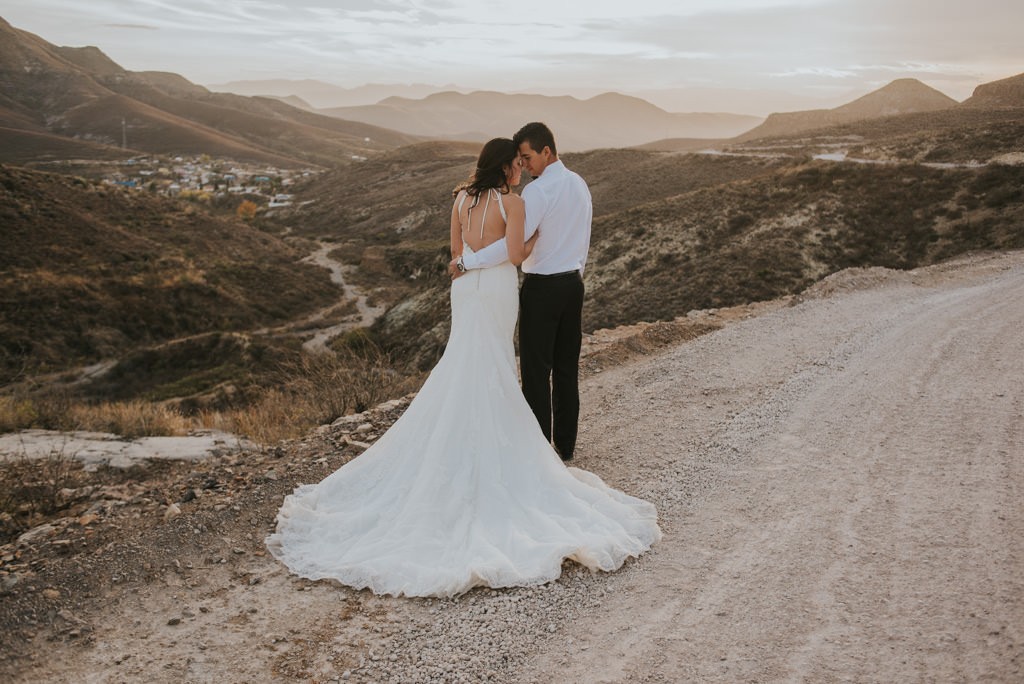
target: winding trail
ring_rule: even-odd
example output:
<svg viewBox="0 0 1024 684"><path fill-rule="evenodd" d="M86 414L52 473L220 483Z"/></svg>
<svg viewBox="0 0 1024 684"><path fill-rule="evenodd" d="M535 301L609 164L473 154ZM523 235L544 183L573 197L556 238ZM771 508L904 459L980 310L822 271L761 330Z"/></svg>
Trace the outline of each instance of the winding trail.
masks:
<svg viewBox="0 0 1024 684"><path fill-rule="evenodd" d="M257 335L282 335L311 336L302 345L304 350L311 353L329 353L327 342L352 329L371 326L386 310L383 306L369 306L368 296L355 286L345 280L344 273L351 268L331 258L329 253L337 248L337 244L318 240L318 249L301 260L329 270L331 281L342 288L342 295L339 301L312 313L304 318L272 328L263 328L252 332ZM348 301L355 301L356 314L347 317L341 322L333 325L323 326L316 325L333 311Z"/></svg>
<svg viewBox="0 0 1024 684"><path fill-rule="evenodd" d="M386 311L384 306L371 307L368 303L368 296L346 281L344 277L346 266L330 258L330 252L338 246L333 243L318 241L319 249L303 260L331 270L331 281L341 286L344 293L344 299L354 299L357 307L358 317L355 321L348 321L321 329L314 334L312 338L303 343L303 349L308 352L317 353L324 353L328 351L327 342L349 330L360 327L369 327ZM306 320L310 322L323 317L325 310Z"/></svg>

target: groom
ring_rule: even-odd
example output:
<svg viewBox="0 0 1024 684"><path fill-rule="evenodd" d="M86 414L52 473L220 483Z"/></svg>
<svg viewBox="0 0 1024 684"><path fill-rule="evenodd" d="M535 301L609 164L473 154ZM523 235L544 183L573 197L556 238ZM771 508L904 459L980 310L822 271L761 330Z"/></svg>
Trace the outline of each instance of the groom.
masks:
<svg viewBox="0 0 1024 684"><path fill-rule="evenodd" d="M513 138L525 168L534 179L522 192L525 208L525 237L527 241L536 231L540 233L531 255L521 264L524 277L520 292L519 344L523 393L545 436L553 445L564 462L573 459L577 435L579 410L578 367L582 338L583 271L586 263L591 235L592 205L588 186L580 176L566 168L559 159L553 134L544 123L534 122L523 126ZM507 259L507 247L503 239L476 253L467 254L451 263L449 270L455 278L466 270L497 265Z"/></svg>

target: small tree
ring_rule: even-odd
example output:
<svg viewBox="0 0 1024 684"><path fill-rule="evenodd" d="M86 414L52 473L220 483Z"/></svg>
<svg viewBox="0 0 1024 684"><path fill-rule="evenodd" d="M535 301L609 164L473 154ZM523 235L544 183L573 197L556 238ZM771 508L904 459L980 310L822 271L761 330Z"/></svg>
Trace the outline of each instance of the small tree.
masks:
<svg viewBox="0 0 1024 684"><path fill-rule="evenodd" d="M236 213L238 217L244 220L252 220L256 215L258 208L257 204L250 200L243 200L236 210Z"/></svg>

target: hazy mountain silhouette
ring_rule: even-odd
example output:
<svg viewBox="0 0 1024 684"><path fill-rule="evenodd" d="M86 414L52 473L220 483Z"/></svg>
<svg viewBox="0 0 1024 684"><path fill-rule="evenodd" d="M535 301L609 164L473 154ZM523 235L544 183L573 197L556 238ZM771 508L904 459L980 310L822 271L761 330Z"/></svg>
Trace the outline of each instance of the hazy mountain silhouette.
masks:
<svg viewBox="0 0 1024 684"><path fill-rule="evenodd" d="M208 84L210 91L229 92L241 95L286 98L290 96L299 97L316 109L374 104L386 98L396 96L411 98L422 98L437 92L453 90L463 90L452 85L440 86L424 84L367 84L352 88L347 88L313 79L292 80L288 79L269 79L265 80L240 80L217 84Z"/></svg>
<svg viewBox="0 0 1024 684"><path fill-rule="evenodd" d="M360 121L424 137L478 141L501 135L509 136L527 121L543 120L555 131L560 150L569 151L599 148L632 146L667 137L721 138L734 136L758 124L759 117L721 113L669 113L639 98L613 93L607 93L583 100L569 96L554 96L477 91L467 94L452 92L437 93L418 100L391 96L375 105L327 109L321 112L351 120Z"/></svg>
<svg viewBox="0 0 1024 684"><path fill-rule="evenodd" d="M616 90L624 95L643 99L668 112L721 112L749 114L763 118L768 112L826 108L843 102L844 98L833 95L828 97L778 90L688 86L669 88ZM389 97L420 99L439 92L471 93L479 89L455 85L411 84L369 84L348 88L313 79L269 79L265 80L242 80L206 85L209 90L251 96L263 96L283 99L294 95L318 109L376 104ZM555 96L570 95L583 100L607 92L607 88L576 87L572 88L533 87L502 90L509 93Z"/></svg>
<svg viewBox="0 0 1024 684"><path fill-rule="evenodd" d="M802 111L771 114L761 125L738 136L738 140L749 140L768 137L786 136L805 131L834 125L899 114L934 111L949 108L958 105L955 100L917 80L908 78L895 80L883 87L844 105L831 109Z"/></svg>
<svg viewBox="0 0 1024 684"><path fill-rule="evenodd" d="M290 166L309 164L333 164L352 156L377 153L416 140L410 136L358 122L350 122L297 109L277 100L213 93L176 74L161 72L132 72L123 69L96 47L57 47L0 19L0 139L11 143L0 149L0 160L25 161L34 158L33 149L42 157L67 151L96 152L95 156L117 156L124 141L131 150L154 153L205 154Z"/></svg>

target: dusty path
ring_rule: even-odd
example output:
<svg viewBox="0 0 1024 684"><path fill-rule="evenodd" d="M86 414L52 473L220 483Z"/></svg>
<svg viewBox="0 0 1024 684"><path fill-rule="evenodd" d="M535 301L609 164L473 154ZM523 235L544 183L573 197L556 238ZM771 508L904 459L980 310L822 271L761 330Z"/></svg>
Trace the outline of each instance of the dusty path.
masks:
<svg viewBox="0 0 1024 684"><path fill-rule="evenodd" d="M337 248L337 244L319 241L319 249L311 254L306 260L331 271L331 281L341 286L344 292L343 300L354 299L359 318L318 330L311 339L303 343L303 349L309 352L322 353L327 350L327 342L347 331L359 327L369 327L385 312L385 306L369 306L367 295L344 279L345 265L330 258L330 252Z"/></svg>
<svg viewBox="0 0 1024 684"><path fill-rule="evenodd" d="M304 350L311 353L324 353L328 351L327 342L352 329L371 326L385 311L384 306L369 306L368 296L355 286L345 280L344 273L351 268L331 258L330 253L339 246L331 242L317 241L318 249L302 259L330 271L330 280L342 288L340 303L335 303L321 309L299 320L290 322L273 328L262 328L252 332L257 335L265 334L311 336L302 345ZM320 322L350 301L354 303L356 312L348 316L340 323L325 325Z"/></svg>
<svg viewBox="0 0 1024 684"><path fill-rule="evenodd" d="M364 682L772 682L1023 681L1024 677L1024 309L1024 253L974 257L919 272L857 271L828 279L796 305L736 323L647 359L599 373L586 381L579 464L619 487L657 503L666 537L651 553L611 575L592 575L568 565L562 579L544 588L472 592L455 601L393 599L292 578L262 552L259 539L270 528L276 495L260 510L237 509L253 532L234 536L192 522L197 540L215 534L217 553L183 547L161 582L127 585L101 607L86 603L72 619L88 624L88 643L39 635L37 656L21 668L22 681ZM292 456L315 461L320 452Z"/></svg>
<svg viewBox="0 0 1024 684"><path fill-rule="evenodd" d="M554 649L535 660L529 672L536 681L611 682L750 681L1023 681L1024 671L1024 259L1018 254L940 268L912 277L894 275L888 285L806 303L705 336L639 368L616 369L589 387L586 448L594 453L593 468L659 501L667 535L658 550L611 600L569 630L588 649Z"/></svg>

